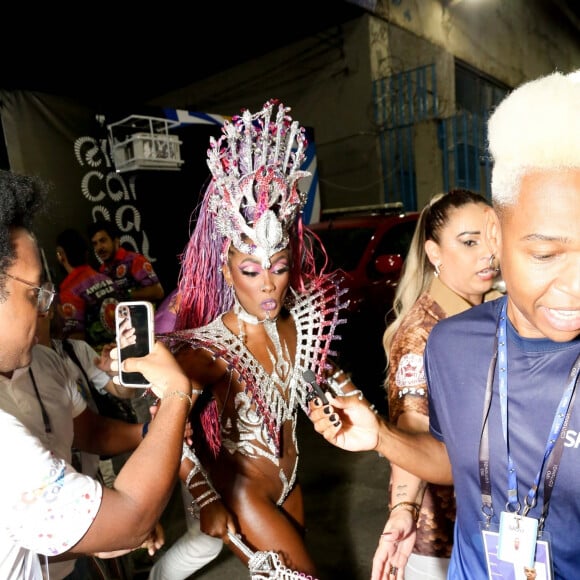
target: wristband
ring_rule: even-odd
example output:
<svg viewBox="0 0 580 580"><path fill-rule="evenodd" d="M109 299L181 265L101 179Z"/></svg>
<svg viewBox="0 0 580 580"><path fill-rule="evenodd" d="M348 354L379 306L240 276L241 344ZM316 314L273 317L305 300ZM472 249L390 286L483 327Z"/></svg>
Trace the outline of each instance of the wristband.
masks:
<svg viewBox="0 0 580 580"><path fill-rule="evenodd" d="M413 502L403 501L396 504L389 509L391 513L396 510L402 508L408 509L408 511L412 511L414 517L415 523L418 519L421 507L420 504Z"/></svg>
<svg viewBox="0 0 580 580"><path fill-rule="evenodd" d="M149 424L150 422L148 421L142 424L142 439L143 437L144 439L148 432Z"/></svg>

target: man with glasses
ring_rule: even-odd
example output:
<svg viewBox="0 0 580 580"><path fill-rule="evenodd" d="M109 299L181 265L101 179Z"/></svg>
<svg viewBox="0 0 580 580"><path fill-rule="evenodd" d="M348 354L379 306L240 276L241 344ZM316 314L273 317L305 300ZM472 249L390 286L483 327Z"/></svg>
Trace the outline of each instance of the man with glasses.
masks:
<svg viewBox="0 0 580 580"><path fill-rule="evenodd" d="M4 272L5 276L24 284L36 291L36 303L39 314L47 313L53 301L56 294L55 288L52 282L48 281L42 283L40 287L30 282Z"/></svg>
<svg viewBox="0 0 580 580"><path fill-rule="evenodd" d="M76 365L63 350L63 341L51 339L50 328L54 313L54 306L47 313L39 315L37 326L38 343L33 346L31 363L25 373L14 373L10 389L0 389L0 408L20 420L48 449L74 466L78 471L91 476L111 487L115 477L111 458L101 464L100 455L113 457L120 454L126 454L125 460L141 441L144 425L112 419L100 414L93 398L96 394L98 385L103 391L107 387L118 395L117 387L128 397L134 396L136 390L115 385L109 375L95 366L98 355L86 342L77 340L66 341L74 353L84 355L82 364L79 358ZM87 580L94 577L89 570L89 560L85 558L49 563L50 578L69 580ZM131 558L124 558L123 562L130 564Z"/></svg>
<svg viewBox="0 0 580 580"><path fill-rule="evenodd" d="M126 372L142 372L149 380L161 403L145 437L118 475L113 490L105 487L91 477L79 473L64 459L53 453L45 441L53 437L52 421L46 406L37 401L33 411L44 428L42 437L34 436L14 414L0 409L0 461L4 475L0 480L0 578L8 580L39 580L42 576L41 568L48 555L65 559L83 554L136 548L148 538L169 500L177 474L182 450L185 420L191 408L191 384L167 349L157 342L152 353L146 357L124 361ZM38 180L0 170L0 389L12 390L17 403L20 397L14 382L29 369L39 313L47 312L54 297L54 287L41 281L42 271L39 249L31 228L35 215L43 204L46 189ZM112 351L111 370L117 371L116 351Z"/></svg>

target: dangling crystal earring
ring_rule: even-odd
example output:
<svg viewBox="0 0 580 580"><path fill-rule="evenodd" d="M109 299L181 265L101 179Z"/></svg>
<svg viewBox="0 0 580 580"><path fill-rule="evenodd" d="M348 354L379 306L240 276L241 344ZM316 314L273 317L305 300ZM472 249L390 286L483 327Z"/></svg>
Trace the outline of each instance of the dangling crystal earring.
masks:
<svg viewBox="0 0 580 580"><path fill-rule="evenodd" d="M440 264L436 264L434 267L434 276L438 278L440 274L441 269L441 265Z"/></svg>
<svg viewBox="0 0 580 580"><path fill-rule="evenodd" d="M495 267L494 261L495 263L495 255L493 254L491 254L489 258L489 269L496 271L494 272L498 272L500 271L500 267Z"/></svg>
<svg viewBox="0 0 580 580"><path fill-rule="evenodd" d="M241 315L242 311L242 307L237 298L237 294L236 296L234 292L234 306L233 310L237 317L238 325L238 337L243 344L245 341L245 329L244 322Z"/></svg>

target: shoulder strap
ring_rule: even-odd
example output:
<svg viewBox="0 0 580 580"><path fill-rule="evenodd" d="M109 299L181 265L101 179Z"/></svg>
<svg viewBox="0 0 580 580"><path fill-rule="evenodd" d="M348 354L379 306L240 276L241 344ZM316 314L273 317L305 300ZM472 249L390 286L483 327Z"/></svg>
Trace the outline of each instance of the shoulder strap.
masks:
<svg viewBox="0 0 580 580"><path fill-rule="evenodd" d="M85 379L87 386L92 390L93 386L86 372L77 355L71 342L67 339L63 339L62 342L63 349L68 355L71 359L78 367L81 371Z"/></svg>
<svg viewBox="0 0 580 580"><path fill-rule="evenodd" d="M87 373L74 350L73 345L67 339L63 339L62 342L63 349L80 369L87 383L92 398L97 407L99 414L105 416L119 419L131 423L138 423L137 415L130 402L127 400L116 397L107 391L104 393L99 392L92 382L88 377Z"/></svg>

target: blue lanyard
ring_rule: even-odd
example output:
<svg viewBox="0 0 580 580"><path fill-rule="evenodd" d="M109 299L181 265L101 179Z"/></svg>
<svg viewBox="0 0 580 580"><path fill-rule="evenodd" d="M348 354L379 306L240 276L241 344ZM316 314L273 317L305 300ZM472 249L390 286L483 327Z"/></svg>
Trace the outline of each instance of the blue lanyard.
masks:
<svg viewBox="0 0 580 580"><path fill-rule="evenodd" d="M518 514L521 508L518 497L516 469L509 450L509 437L507 428L508 408L507 365L507 350L506 341L507 323L506 319L507 305L505 297L501 309L492 357L488 372L483 412L479 454L479 465L482 502L481 510L488 526L494 515L492 500L488 418L491 408L494 377L498 359L501 361L498 375L500 379L499 390L503 433L508 455L508 501L506 508L510 507ZM544 482L543 506L538 530L542 530L547 516L552 492L558 472L564 445L564 438L567 431L576 395L576 385L580 371L580 354L576 359L570 371L567 384L552 424L541 466L533 485L526 497L523 515L527 515L536 502L536 494L541 474L548 459L545 471Z"/></svg>
<svg viewBox="0 0 580 580"><path fill-rule="evenodd" d="M515 512L519 512L521 507L518 497L517 471L509 447L508 420L508 383L507 338L507 297L504 296L498 326L498 336L499 390L503 436L506 445L508 460L508 504ZM565 389L554 417L551 429L546 445L543 459L537 474L525 500L523 515L527 514L537 501L536 495L542 471L545 463L559 438L566 418L569 418L570 404L575 389L576 381L578 377L578 365L580 357L578 357L572 369Z"/></svg>

